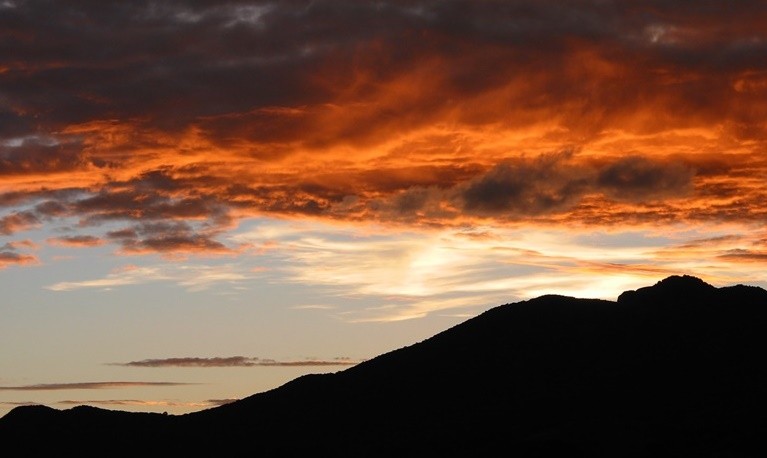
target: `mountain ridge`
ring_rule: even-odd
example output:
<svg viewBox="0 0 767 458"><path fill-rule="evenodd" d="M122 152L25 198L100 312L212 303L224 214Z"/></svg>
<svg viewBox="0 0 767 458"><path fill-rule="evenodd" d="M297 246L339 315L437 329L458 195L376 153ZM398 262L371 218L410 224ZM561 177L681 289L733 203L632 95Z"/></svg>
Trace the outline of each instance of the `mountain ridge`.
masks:
<svg viewBox="0 0 767 458"><path fill-rule="evenodd" d="M495 453L499 448L523 456L545 456L552 453L566 453L570 456L657 456L676 453L699 456L749 456L754 448L767 452L760 439L767 430L767 397L762 392L767 373L760 365L761 349L767 347L763 330L767 322L767 291L758 287L739 285L717 288L692 275L670 276L656 284L622 293L616 301L581 298L552 294L497 306L420 342L391 351L336 373L305 375L276 388L218 407L183 415L137 414L93 408L57 409L19 406L0 419L0 440L15 442L25 438L37 454L44 448L39 439L88 438L105 446L139 437L145 447L122 447L123 452L233 452L232 443L257 440L261 451L271 456L295 456L299 453L332 454L336 456L376 456L469 453ZM271 442L267 439L288 436L292 430L298 433L294 440ZM80 455L96 449L80 447ZM184 444L193 436L194 446Z"/></svg>

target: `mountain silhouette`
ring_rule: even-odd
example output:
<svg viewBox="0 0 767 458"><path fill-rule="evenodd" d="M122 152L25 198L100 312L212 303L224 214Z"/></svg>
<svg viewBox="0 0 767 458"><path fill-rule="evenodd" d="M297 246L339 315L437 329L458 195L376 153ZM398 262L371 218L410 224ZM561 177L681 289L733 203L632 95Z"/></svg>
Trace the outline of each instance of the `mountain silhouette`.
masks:
<svg viewBox="0 0 767 458"><path fill-rule="evenodd" d="M0 444L22 451L13 456L67 455L90 456L230 455L367 457L414 456L607 457L767 457L767 370L763 361L767 342L767 290L745 285L716 288L693 276L668 277L654 285L623 293L614 301L550 295L498 306L423 341L390 352L336 373L304 375L279 387L223 406L183 415L123 412L83 406L62 410L41 406L20 406L0 419Z"/></svg>

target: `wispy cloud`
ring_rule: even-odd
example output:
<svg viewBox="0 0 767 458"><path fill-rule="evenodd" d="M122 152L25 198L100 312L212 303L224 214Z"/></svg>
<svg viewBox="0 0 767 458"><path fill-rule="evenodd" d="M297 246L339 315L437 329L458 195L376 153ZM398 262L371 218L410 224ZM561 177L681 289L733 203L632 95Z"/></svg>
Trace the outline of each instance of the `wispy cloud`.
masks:
<svg viewBox="0 0 767 458"><path fill-rule="evenodd" d="M744 262L767 263L767 251L759 251L744 249L733 249L725 252L718 257L725 260L740 262Z"/></svg>
<svg viewBox="0 0 767 458"><path fill-rule="evenodd" d="M236 399L215 400L208 400L195 402L183 401L161 400L147 400L125 399L111 399L109 400L64 400L56 402L56 404L63 405L88 405L112 407L125 407L127 406L145 408L166 407L176 407L197 409L202 408L214 407L230 403L236 401Z"/></svg>
<svg viewBox="0 0 767 458"><path fill-rule="evenodd" d="M728 247L759 243L760 233L746 235L730 225L718 228L689 226L670 232L633 229L629 231L594 232L586 228L557 229L538 227L536 231L505 229L489 226L470 226L463 230L439 229L419 232L359 224L353 226L263 222L235 236L256 246L269 240L274 255L286 260L279 270L285 281L326 287L331 293L350 298L370 297L379 305L353 310L335 307L332 312L344 321L390 321L422 317L433 313L464 314L481 306L504 303L553 292L570 295L614 300L620 293L680 272L692 272L715 284L727 284L739 276L757 278L759 273L745 261L758 261L760 251L722 251ZM731 266L728 275L721 268L725 259L729 261L740 260L740 264Z"/></svg>
<svg viewBox="0 0 767 458"><path fill-rule="evenodd" d="M0 391L47 391L70 390L112 389L139 387L170 387L188 385L193 385L193 383L167 382L118 381L107 381L105 382L87 382L65 383L56 383L12 386L0 386Z"/></svg>
<svg viewBox="0 0 767 458"><path fill-rule="evenodd" d="M0 405L3 405L11 407L22 406L38 405L39 403L31 401L20 401L16 402L6 401L0 401Z"/></svg>
<svg viewBox="0 0 767 458"><path fill-rule="evenodd" d="M426 232L401 232L373 226L320 226L316 224L300 227L294 223L281 232L280 225L263 224L237 236L256 245L266 240L273 242L279 255L288 259L281 271L287 281L307 285L324 286L342 296L374 297L378 306L354 311L335 310L341 319L349 321L388 321L422 317L430 313L464 313L481 305L503 303L530 296L532 286L541 281L543 272L574 275L581 259L603 262L622 258L625 263L647 263L649 258L642 247L614 247L609 252L597 247L587 248L576 242L574 234L515 231L501 231L490 227L476 228L469 231L437 230ZM584 273L572 281L578 284L589 284L589 276ZM600 296L618 294L615 285L601 292ZM572 286L562 285L562 292L573 291Z"/></svg>
<svg viewBox="0 0 767 458"><path fill-rule="evenodd" d="M105 244L104 240L94 236L86 235L77 235L73 236L67 236L55 237L47 239L48 244L71 247L86 247L99 246Z"/></svg>
<svg viewBox="0 0 767 458"><path fill-rule="evenodd" d="M114 363L114 365L133 367L252 367L256 366L269 367L301 367L324 366L348 366L356 364L360 362L343 357L336 358L329 360L314 359L292 360L278 360L253 357L234 356L232 357L222 357L202 358L196 357L153 359L148 359L123 363Z"/></svg>
<svg viewBox="0 0 767 458"><path fill-rule="evenodd" d="M116 287L156 282L170 282L186 288L191 291L201 291L217 284L236 284L248 280L254 273L243 270L232 264L218 265L199 265L161 264L154 266L145 266L127 265L122 268L108 274L102 278L78 281L60 282L46 286L47 289L54 291L69 291L81 289L110 289Z"/></svg>
<svg viewBox="0 0 767 458"><path fill-rule="evenodd" d="M70 399L53 402L54 405L73 406L87 405L109 407L123 407L154 408L161 407L191 409L197 410L203 408L215 407L231 403L239 399L212 399L199 401L159 400L133 399L113 399L91 400L80 400ZM40 405L40 402L28 401L11 402L7 401L0 401L0 405L10 407Z"/></svg>

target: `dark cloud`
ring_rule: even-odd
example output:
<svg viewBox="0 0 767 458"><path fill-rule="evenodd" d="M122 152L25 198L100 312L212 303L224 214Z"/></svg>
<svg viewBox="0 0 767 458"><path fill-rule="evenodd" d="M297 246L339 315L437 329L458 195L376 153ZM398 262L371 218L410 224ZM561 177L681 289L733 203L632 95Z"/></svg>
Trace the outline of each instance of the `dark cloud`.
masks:
<svg viewBox="0 0 767 458"><path fill-rule="evenodd" d="M718 258L730 261L739 262L753 262L762 263L767 262L767 251L761 251L745 249L731 249L733 250L728 250L724 253L718 256Z"/></svg>
<svg viewBox="0 0 767 458"><path fill-rule="evenodd" d="M0 176L45 173L66 172L85 167L89 163L83 156L82 145L76 142L60 144L58 140L33 137L22 139L17 146L0 147Z"/></svg>
<svg viewBox="0 0 767 458"><path fill-rule="evenodd" d="M720 236L701 239L692 240L684 244L678 246L678 248L699 248L711 246L716 246L725 243L732 242L736 242L742 240L744 236L734 235L723 235L725 236Z"/></svg>
<svg viewBox="0 0 767 458"><path fill-rule="evenodd" d="M23 248L32 249L36 248L36 244L29 240L17 241L7 242L0 246L0 270L11 265L36 264L38 260L36 256L19 252L19 248Z"/></svg>
<svg viewBox="0 0 767 458"><path fill-rule="evenodd" d="M138 233L134 229L128 228L124 228L126 229L121 229L107 232L106 236L111 239L124 240L132 240L138 238Z"/></svg>
<svg viewBox="0 0 767 458"><path fill-rule="evenodd" d="M0 270L10 265L31 264L37 263L37 259L34 255L23 254L13 251L1 251L4 249L0 247Z"/></svg>
<svg viewBox="0 0 767 458"><path fill-rule="evenodd" d="M461 186L460 195L463 211L473 214L486 215L535 215L555 212L570 208L589 188L590 174L588 170L580 169L576 166L569 168L562 167L569 157L570 153L546 156L529 161L510 161L499 164L480 176Z"/></svg>
<svg viewBox="0 0 767 458"><path fill-rule="evenodd" d="M394 202L395 208L399 213L412 214L422 210L430 203L441 200L440 191L433 187L424 187L414 186L399 194L395 197Z"/></svg>
<svg viewBox="0 0 767 458"><path fill-rule="evenodd" d="M238 399L233 398L231 399L211 399L204 401L208 404L214 406L219 406L228 404L240 400Z"/></svg>
<svg viewBox="0 0 767 458"><path fill-rule="evenodd" d="M37 246L33 241L27 239L21 240L8 242L3 245L0 249L7 250L16 250L21 247L26 248L36 248Z"/></svg>
<svg viewBox="0 0 767 458"><path fill-rule="evenodd" d="M95 195L72 203L76 214L88 215L88 221L125 220L164 220L178 218L187 219L204 218L217 213L225 213L225 209L213 198L204 198L196 197L175 199L171 197L164 196L157 191L150 194L135 188L124 191L111 192L106 189Z"/></svg>
<svg viewBox="0 0 767 458"><path fill-rule="evenodd" d="M64 187L59 189L40 189L13 191L0 194L0 206L9 207L17 207L32 204L38 205L34 212L43 216L60 215L64 213L64 203L76 197L88 192L84 189Z"/></svg>
<svg viewBox="0 0 767 458"><path fill-rule="evenodd" d="M122 2L74 3L24 2L4 11L3 24L7 35L0 83L12 109L6 116L22 127L38 115L36 124L67 125L98 119L143 119L151 125L178 129L197 122L218 141L236 138L258 138L268 141L293 141L301 131L320 144L329 138L315 135L317 112L309 116L278 116L269 107L320 107L350 94L357 100L370 100L383 82L393 82L419 64L432 62L447 70L422 97L401 99L397 111L401 126L424 121L428 113L447 106L443 93L462 99L504 86L511 80L533 72L540 76L531 88L540 102L572 100L591 112L585 119L593 119L594 110L620 110L627 113L660 91L677 103L666 107L680 113L697 108L714 116L711 93L731 93L729 73L766 68L760 59L767 45L752 38L764 36L758 2L742 2L734 9L722 1L682 8L674 2L652 4L630 1L617 5L601 2L495 2L481 1L365 2L336 0L307 2ZM567 68L573 46L591 46L606 59L632 68L638 85L631 96L611 77L590 72L608 85L560 85L551 72ZM342 123L332 136L336 138L359 138L364 132L386 124L388 106L366 112L356 124ZM665 84L665 74L701 76L702 83L688 92L683 85ZM746 124L759 118L740 109L737 99L730 104ZM234 114L243 115L241 124L231 117L223 124L215 120ZM743 90L756 86L746 80ZM589 95L594 104L580 98Z"/></svg>
<svg viewBox="0 0 767 458"><path fill-rule="evenodd" d="M91 400L83 400L70 399L66 400L57 401L56 404L63 405L73 405L77 406L84 405L109 406L128 406L151 407L163 406L168 407L194 407L198 408L211 407L221 405L211 401L195 402L188 402L161 400L162 401L151 400L129 399L113 399Z"/></svg>
<svg viewBox="0 0 767 458"><path fill-rule="evenodd" d="M28 192L16 191L13 191L0 194L0 206L6 207L18 205L24 202L29 200L32 196Z"/></svg>
<svg viewBox="0 0 767 458"><path fill-rule="evenodd" d="M460 209L463 214L505 217L545 215L571 211L588 197L594 195L631 202L641 202L684 197L690 193L693 175L692 170L681 163L632 156L593 166L570 151L527 159L508 160L500 163L471 179L447 189L415 187L396 195L394 205L398 212L407 213L422 211L427 206L434 206L434 199L443 200Z"/></svg>
<svg viewBox="0 0 767 458"><path fill-rule="evenodd" d="M98 237L87 235L76 235L74 236L66 236L50 238L48 239L48 243L55 245L68 246L72 247L95 246L103 245L104 241Z"/></svg>
<svg viewBox="0 0 767 458"><path fill-rule="evenodd" d="M357 364L360 361L353 361L347 358L338 358L331 360L322 360L312 359L293 361L279 361L271 359L264 359L251 357L236 356L232 357L199 358L195 357L156 359L150 359L118 364L123 366L138 367L242 367L265 366L293 367L330 366L344 366Z"/></svg>
<svg viewBox="0 0 767 458"><path fill-rule="evenodd" d="M239 366L248 367L256 365L258 358L253 358L238 356L232 357L196 358L195 357L179 358L154 359L150 359L119 364L123 366L142 367L237 367Z"/></svg>
<svg viewBox="0 0 767 458"><path fill-rule="evenodd" d="M34 227L40 224L40 220L34 213L26 211L16 212L0 217L0 235L8 235Z"/></svg>
<svg viewBox="0 0 767 458"><path fill-rule="evenodd" d="M8 406L26 406L39 405L39 403L30 401L23 402L25 401L16 402L6 401L2 401L4 402L0 402L0 404L2 404Z"/></svg>
<svg viewBox="0 0 767 458"><path fill-rule="evenodd" d="M148 252L171 253L179 252L190 253L232 253L233 251L220 242L201 234L181 234L177 235L166 235L155 237L146 238L138 241L130 241L123 244L123 251L127 253L144 253Z"/></svg>
<svg viewBox="0 0 767 458"><path fill-rule="evenodd" d="M48 200L35 205L34 210L35 213L43 217L55 217L66 216L71 210L65 201L64 202L53 200Z"/></svg>
<svg viewBox="0 0 767 458"><path fill-rule="evenodd" d="M193 226L183 221L171 222L146 223L137 225L133 230L124 230L111 232L111 238L118 240L121 244L124 252L131 253L156 252L165 253L183 252L218 253L232 253L231 249L214 239L215 234L211 234L203 232L197 232ZM135 233L136 237L132 237Z"/></svg>
<svg viewBox="0 0 767 458"><path fill-rule="evenodd" d="M623 200L639 201L667 197L679 197L690 191L694 174L693 170L678 163L666 163L639 156L633 156L620 159L600 170L596 182L599 188L605 191L610 197Z"/></svg>

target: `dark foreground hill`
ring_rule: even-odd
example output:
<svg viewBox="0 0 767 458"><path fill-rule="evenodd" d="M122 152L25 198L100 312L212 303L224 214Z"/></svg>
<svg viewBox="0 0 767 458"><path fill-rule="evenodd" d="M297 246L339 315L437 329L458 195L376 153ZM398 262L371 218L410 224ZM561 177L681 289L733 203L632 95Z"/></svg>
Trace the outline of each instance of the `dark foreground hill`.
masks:
<svg viewBox="0 0 767 458"><path fill-rule="evenodd" d="M767 290L741 285L718 289L690 276L673 276L649 287L623 293L616 302L551 295L497 307L422 342L390 352L335 374L303 376L280 387L216 408L179 416L104 410L83 406L61 411L41 406L18 407L0 419L0 443L15 456L236 456L488 456L533 457L767 457Z"/></svg>

